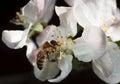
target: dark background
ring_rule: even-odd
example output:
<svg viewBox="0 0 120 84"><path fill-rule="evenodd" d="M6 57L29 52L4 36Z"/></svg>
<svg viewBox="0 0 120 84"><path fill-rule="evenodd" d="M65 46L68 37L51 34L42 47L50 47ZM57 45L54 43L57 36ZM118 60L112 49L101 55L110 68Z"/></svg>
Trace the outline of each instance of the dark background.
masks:
<svg viewBox="0 0 120 84"><path fill-rule="evenodd" d="M28 60L25 55L26 53L26 47L25 45L22 49L18 49L16 50L8 48L0 39L0 84L52 84L47 82L42 82L36 79L33 74L32 72L33 68L31 64L28 61ZM22 7L30 0L1 0L0 3L0 37L3 30L11 30L22 29L22 26L17 26L9 22L14 16L15 18L16 11L19 11L20 7ZM77 83L86 84L102 84L102 81L95 75L90 67L86 67L81 70L82 71L77 70L73 70L67 78L63 81L58 84L73 84ZM54 16L50 22L49 24L52 24L59 25L58 18L55 14ZM68 5L62 0L57 0L56 6L57 5ZM120 1L118 0L118 6L120 6Z"/></svg>

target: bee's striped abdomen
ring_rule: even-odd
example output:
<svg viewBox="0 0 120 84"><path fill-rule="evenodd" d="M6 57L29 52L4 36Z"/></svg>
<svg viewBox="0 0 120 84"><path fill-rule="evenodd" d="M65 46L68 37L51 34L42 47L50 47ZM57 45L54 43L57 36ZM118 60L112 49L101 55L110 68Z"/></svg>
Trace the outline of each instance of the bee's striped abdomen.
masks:
<svg viewBox="0 0 120 84"><path fill-rule="evenodd" d="M40 70L44 67L46 60L46 55L43 51L39 51L39 53L37 55L37 66Z"/></svg>

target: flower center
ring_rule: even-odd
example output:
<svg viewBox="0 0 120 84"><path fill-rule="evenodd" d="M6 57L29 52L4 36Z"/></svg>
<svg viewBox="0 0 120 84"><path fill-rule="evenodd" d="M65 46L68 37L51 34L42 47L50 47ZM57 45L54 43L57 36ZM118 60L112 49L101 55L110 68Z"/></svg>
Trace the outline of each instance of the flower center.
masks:
<svg viewBox="0 0 120 84"><path fill-rule="evenodd" d="M50 32L53 34L50 34L50 40L47 41L43 43L43 45L39 47L37 57L37 64L39 69L43 69L41 68L45 65L46 61L49 62L58 62L58 60L60 60L65 56L69 54L70 55L74 54L72 52L71 47L74 43L72 39L71 40L70 36L65 34L56 28L55 29L53 28L50 30L48 31ZM47 34L49 32L47 31L46 31Z"/></svg>
<svg viewBox="0 0 120 84"><path fill-rule="evenodd" d="M52 59L53 55L53 54L54 54L55 60L56 59L63 59L61 58L69 54L70 55L72 55L73 54L71 48L72 45L74 45L74 41L73 41L71 37L70 39L70 35L65 33L65 32L58 28L52 28L51 31L52 32L54 33L50 36L55 40L51 40L48 42L56 48L55 49L54 53L50 55L52 56L51 57ZM55 45L52 44L57 44Z"/></svg>

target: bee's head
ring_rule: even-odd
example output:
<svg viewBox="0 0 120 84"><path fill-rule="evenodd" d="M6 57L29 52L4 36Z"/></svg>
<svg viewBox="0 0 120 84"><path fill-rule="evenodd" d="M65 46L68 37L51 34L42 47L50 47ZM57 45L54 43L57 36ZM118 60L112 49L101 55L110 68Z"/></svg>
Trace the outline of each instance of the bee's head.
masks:
<svg viewBox="0 0 120 84"><path fill-rule="evenodd" d="M51 40L50 43L53 47L54 46L58 45L58 44L55 40Z"/></svg>

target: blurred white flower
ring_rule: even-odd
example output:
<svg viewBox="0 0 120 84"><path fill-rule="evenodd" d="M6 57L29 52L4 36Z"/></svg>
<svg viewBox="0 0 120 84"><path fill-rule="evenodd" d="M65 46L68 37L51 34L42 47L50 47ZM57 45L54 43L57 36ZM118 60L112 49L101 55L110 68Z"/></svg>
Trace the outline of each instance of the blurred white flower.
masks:
<svg viewBox="0 0 120 84"><path fill-rule="evenodd" d="M107 83L112 84L116 84L120 82L120 50L118 46L114 43L109 42L107 45L106 50L107 50L104 56L99 58L100 59L93 60L93 64L92 62L94 72L95 72L98 77Z"/></svg>
<svg viewBox="0 0 120 84"><path fill-rule="evenodd" d="M119 41L120 39L120 30L119 26L120 26L119 24L120 20L119 16L120 14L119 9L118 9L116 4L116 0L105 0L107 1L101 0L88 0L90 1L86 0L65 0L68 4L72 6L72 11L73 9L74 16L79 24L83 27L86 28L86 26L88 26L93 25L98 27L102 26L101 27L104 31L106 34L106 35L110 37L112 41Z"/></svg>
<svg viewBox="0 0 120 84"><path fill-rule="evenodd" d="M90 42L91 43L87 45L87 47L90 46L91 46L90 48L86 48L86 46L82 48L80 45L81 45L80 40L75 40L76 44L76 46L73 46L74 50L73 50L75 55L78 59L82 61L87 62L92 60L93 67L94 71L98 76L99 77L103 80L108 83L110 83L114 84L120 82L120 77L119 72L120 68L119 64L120 56L120 50L116 44L112 42L110 44L107 40L106 37L108 34L107 32L109 31L109 36L112 36L112 40L115 41L120 40L119 37L119 27L117 27L119 20L115 20L116 22L113 21L113 17L114 17L117 19L119 19L115 17L119 17L117 15L116 3L115 0L105 0L107 1L102 0L96 1L98 0L89 0L91 1L83 0L74 0L74 4L72 9L74 10L73 12L75 17L78 22L84 29L83 34L81 38L84 36L85 35L84 39L87 37L86 41ZM101 33L101 36L98 32L98 30L99 30L103 31L100 29L102 29L105 31ZM91 53L91 49L95 49L91 47L97 47L94 51L94 53ZM89 29L90 29L89 31L91 35L90 36L88 32L87 31L86 35L84 33L84 32ZM88 51L85 50L86 49L88 49ZM106 33L106 35L105 34L102 33ZM85 51L83 52L82 52L83 50ZM99 29L94 29L97 28ZM93 44L92 46L90 45ZM111 30L111 34L110 32ZM76 51L75 49L76 47ZM105 39L102 39L103 38ZM100 48L101 47L103 48Z"/></svg>

